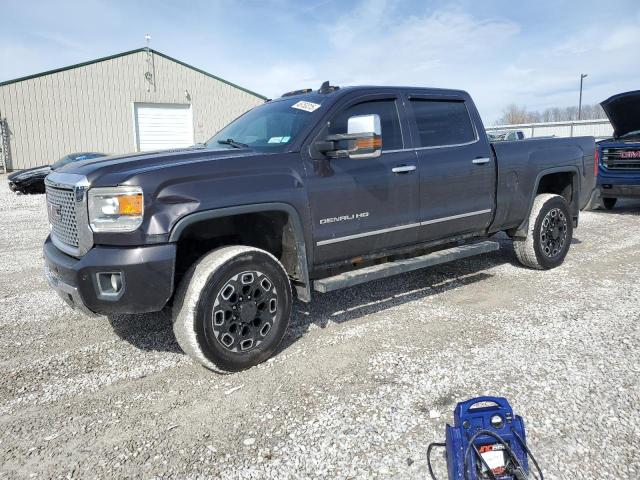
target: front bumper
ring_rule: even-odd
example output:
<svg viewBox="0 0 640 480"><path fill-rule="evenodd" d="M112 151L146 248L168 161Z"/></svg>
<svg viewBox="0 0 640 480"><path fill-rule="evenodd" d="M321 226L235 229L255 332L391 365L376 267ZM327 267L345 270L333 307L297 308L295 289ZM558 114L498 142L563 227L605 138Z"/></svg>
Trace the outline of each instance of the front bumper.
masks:
<svg viewBox="0 0 640 480"><path fill-rule="evenodd" d="M90 249L88 253L79 259L68 255L59 250L48 237L43 246L45 275L50 286L72 307L87 314L141 313L159 311L166 305L173 293L176 250L176 244L166 244L138 247L115 247L97 246ZM99 287L98 274L119 273L123 279L121 292L117 295L104 295Z"/></svg>
<svg viewBox="0 0 640 480"><path fill-rule="evenodd" d="M600 197L609 198L640 198L640 183L635 185L613 184L609 184L604 181L598 187Z"/></svg>

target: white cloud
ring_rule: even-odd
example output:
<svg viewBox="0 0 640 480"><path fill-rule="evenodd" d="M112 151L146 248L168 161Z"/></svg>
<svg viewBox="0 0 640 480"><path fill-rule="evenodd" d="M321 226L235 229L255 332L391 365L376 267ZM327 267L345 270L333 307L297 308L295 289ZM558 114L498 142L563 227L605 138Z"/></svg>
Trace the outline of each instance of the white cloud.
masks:
<svg viewBox="0 0 640 480"><path fill-rule="evenodd" d="M253 82L253 87L273 97L283 91L318 86L321 80L329 79L339 85L371 84L390 85L412 85L459 88L475 88L493 81L491 65L498 49L519 34L519 26L511 21L500 19L479 19L459 10L447 9L407 16L397 10L395 5L382 0L368 0L342 15L336 23L324 29L331 50L317 61L310 60L289 65L283 62L260 74L260 83Z"/></svg>
<svg viewBox="0 0 640 480"><path fill-rule="evenodd" d="M351 7L340 1L323 0L304 4L281 0L257 2L241 6L231 0L200 3L196 9L184 9L172 2L161 2L149 12L138 4L84 0L82 9L71 3L53 7L45 2L20 17L18 4L13 4L15 30L0 31L0 62L5 66L0 81L141 46L145 31L153 32L153 47L272 98L286 91L308 87L317 88L324 79L339 85L370 84L394 84L466 89L474 98L485 121L493 124L506 104L517 103L533 109L577 104L580 72L590 74L585 83L584 102L593 104L617 92L639 88L640 63L635 62L640 36L640 8L629 0L626 8L585 4L580 12L568 7L554 9L552 13L541 13L527 4L514 11L478 2L467 2L469 8L451 7L436 8L426 3L416 4L399 0L365 0ZM95 29L95 17L100 19L100 28ZM624 10L624 15L610 12Z"/></svg>
<svg viewBox="0 0 640 480"><path fill-rule="evenodd" d="M392 85L409 85L467 89L472 94L486 123L494 123L500 115L503 107L510 103L517 103L533 109L577 104L579 73L588 73L584 91L584 103L596 103L617 92L638 88L636 80L640 75L640 63L630 61L637 57L636 49L640 41L640 31L634 13L619 21L614 28L603 29L596 18L588 25L578 24L567 30L564 36L547 38L544 25L521 25L510 19L475 15L457 8L430 9L407 14L397 2L381 0L365 0L349 11L342 12L337 21L323 28L327 49L320 58L295 51L296 63L282 62L259 74L259 81L250 82L254 89L275 97L284 91L307 87L317 87L323 79L339 85L371 84Z"/></svg>

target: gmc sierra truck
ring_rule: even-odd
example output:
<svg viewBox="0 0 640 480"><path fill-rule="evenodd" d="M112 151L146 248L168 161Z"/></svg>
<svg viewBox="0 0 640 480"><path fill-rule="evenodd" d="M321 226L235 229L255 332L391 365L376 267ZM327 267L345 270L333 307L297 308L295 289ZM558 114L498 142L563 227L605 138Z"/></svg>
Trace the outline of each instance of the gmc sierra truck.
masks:
<svg viewBox="0 0 640 480"><path fill-rule="evenodd" d="M610 210L614 208L618 198L640 198L640 91L632 91L615 95L600 103L614 128L614 138L599 141L596 147L598 162L597 178L599 202L605 209Z"/></svg>
<svg viewBox="0 0 640 480"><path fill-rule="evenodd" d="M288 326L294 292L301 301L310 302L312 290L324 292L497 249L490 236L504 230L513 240L516 256L527 268L550 269L561 264L568 252L579 215L595 187L593 137L489 143L472 98L464 91L424 88L368 87L337 88L325 82L320 89L291 92L248 111L201 145L179 150L114 156L71 164L46 177L46 194L51 232L44 244L45 273L51 286L72 306L90 314L155 312L171 306L175 336L183 351L206 367L219 372L237 371L260 363L274 354Z"/></svg>

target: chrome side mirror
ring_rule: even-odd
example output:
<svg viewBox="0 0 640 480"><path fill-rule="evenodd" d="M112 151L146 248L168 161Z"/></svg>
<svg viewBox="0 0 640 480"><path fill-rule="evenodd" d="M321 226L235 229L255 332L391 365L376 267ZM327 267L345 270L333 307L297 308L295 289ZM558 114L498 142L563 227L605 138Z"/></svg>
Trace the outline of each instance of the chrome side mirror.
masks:
<svg viewBox="0 0 640 480"><path fill-rule="evenodd" d="M379 115L375 114L351 116L347 123L347 134L342 134L330 135L323 141L316 143L316 148L330 158L340 158L348 157L354 159L378 158L381 154L382 143L381 130L381 123ZM346 148L342 145L346 144Z"/></svg>
<svg viewBox="0 0 640 480"><path fill-rule="evenodd" d="M348 118L348 130L347 134L355 136L353 143L353 148L349 148L349 157L355 159L376 158L381 155L382 140L381 135L381 123L379 115L375 114L355 116Z"/></svg>

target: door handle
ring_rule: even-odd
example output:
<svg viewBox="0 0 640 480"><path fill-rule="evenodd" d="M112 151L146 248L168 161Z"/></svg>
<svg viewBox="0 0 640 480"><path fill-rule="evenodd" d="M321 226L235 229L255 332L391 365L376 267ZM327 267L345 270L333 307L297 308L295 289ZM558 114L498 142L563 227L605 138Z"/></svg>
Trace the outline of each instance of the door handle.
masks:
<svg viewBox="0 0 640 480"><path fill-rule="evenodd" d="M416 170L416 166L412 165L403 165L392 168L392 172L395 173L407 173Z"/></svg>
<svg viewBox="0 0 640 480"><path fill-rule="evenodd" d="M487 157L483 158L476 158L472 160L472 163L475 164L479 165L480 164L484 164L489 163L491 159Z"/></svg>

